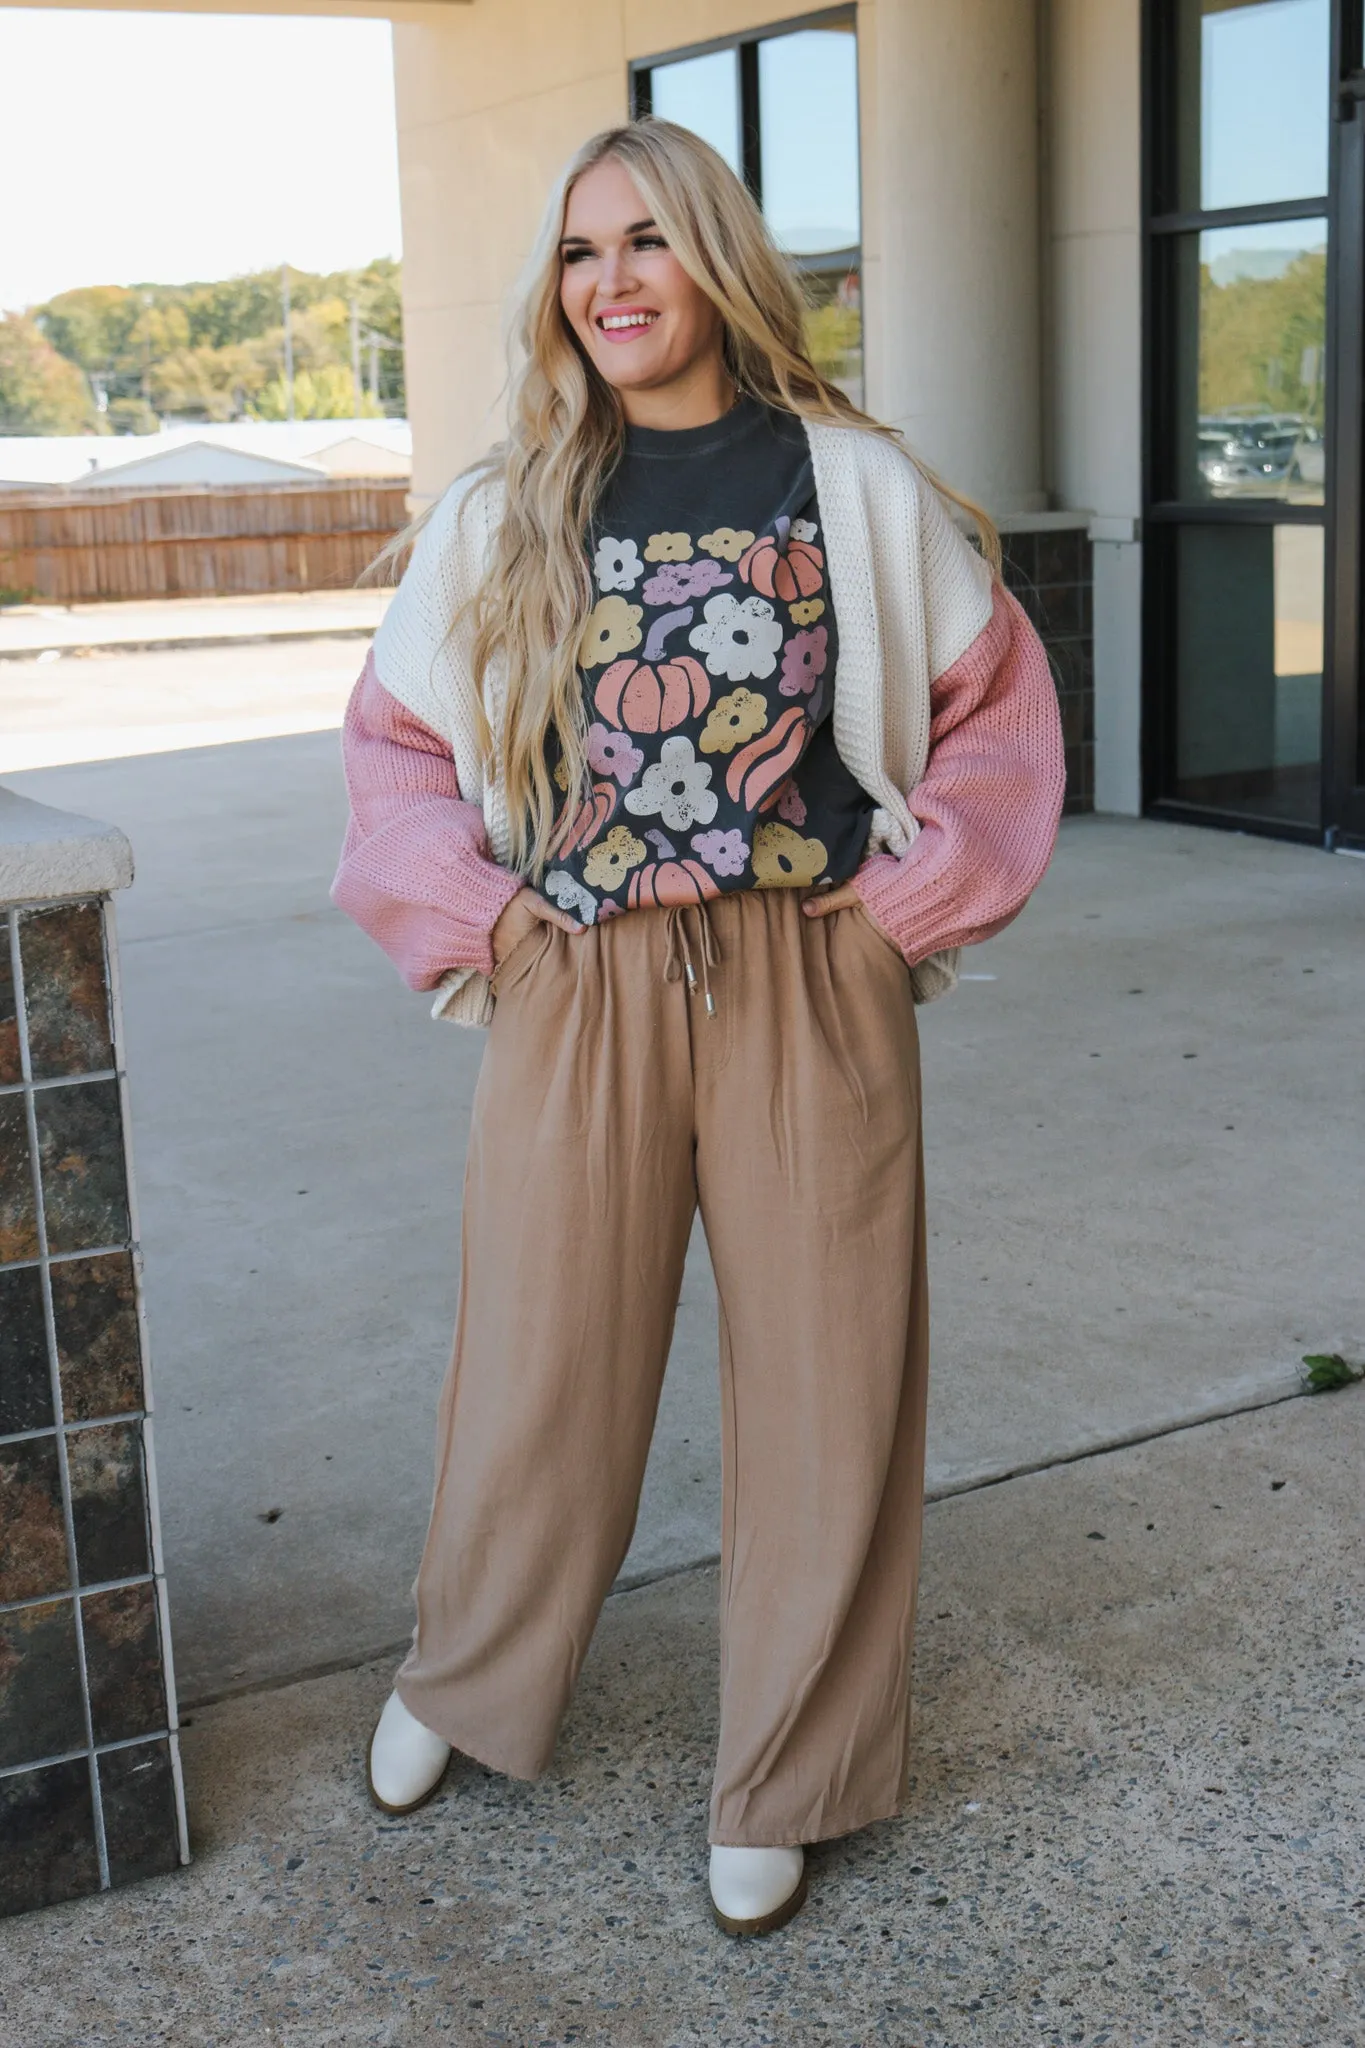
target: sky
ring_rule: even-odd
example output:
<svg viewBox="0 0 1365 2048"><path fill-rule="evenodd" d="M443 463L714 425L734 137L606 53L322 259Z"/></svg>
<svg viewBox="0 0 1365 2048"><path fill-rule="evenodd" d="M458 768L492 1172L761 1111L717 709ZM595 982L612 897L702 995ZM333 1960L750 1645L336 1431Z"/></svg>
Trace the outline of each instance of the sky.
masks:
<svg viewBox="0 0 1365 2048"><path fill-rule="evenodd" d="M1205 16L1201 25L1202 205L1213 208L1324 194L1327 188L1329 41L1329 0L1264 0L1264 4L1224 9Z"/></svg>
<svg viewBox="0 0 1365 2048"><path fill-rule="evenodd" d="M0 238L0 309L15 309L75 286L213 280L286 262L307 270L340 270L401 253L390 26L382 21L0 9L0 191L6 195Z"/></svg>

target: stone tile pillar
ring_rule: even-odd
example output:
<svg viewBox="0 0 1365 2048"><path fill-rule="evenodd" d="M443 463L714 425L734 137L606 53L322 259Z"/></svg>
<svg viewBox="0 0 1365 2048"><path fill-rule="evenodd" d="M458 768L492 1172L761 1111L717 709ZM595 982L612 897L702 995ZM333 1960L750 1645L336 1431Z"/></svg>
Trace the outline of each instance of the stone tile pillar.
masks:
<svg viewBox="0 0 1365 2048"><path fill-rule="evenodd" d="M152 1445L151 1400L132 1176L111 893L132 881L132 853L121 832L0 791L0 1915L35 1908L171 1869L188 1858Z"/></svg>

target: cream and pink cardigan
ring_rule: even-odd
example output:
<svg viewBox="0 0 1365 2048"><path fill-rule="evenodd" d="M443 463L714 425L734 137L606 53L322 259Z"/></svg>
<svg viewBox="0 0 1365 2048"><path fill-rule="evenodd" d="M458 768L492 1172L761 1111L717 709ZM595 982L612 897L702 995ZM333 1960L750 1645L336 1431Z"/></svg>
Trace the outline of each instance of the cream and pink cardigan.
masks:
<svg viewBox="0 0 1365 2048"><path fill-rule="evenodd" d="M1047 867L1064 794L1064 757L1056 695L1044 650L1017 601L993 580L917 468L895 445L859 429L812 426L808 430L840 634L833 726L841 757L877 802L870 851L853 880L866 909L902 951L921 1002L955 984L957 948L991 936L1016 916ZM450 624L478 574L499 513L495 494L483 489L467 501L457 482L425 529L351 697L343 728L343 754L351 814L332 897L384 949L412 988L440 990L434 1013L477 1024L491 1017L491 930L523 879L509 869L505 794L478 757L468 648ZM497 726L501 687L490 678L490 712Z"/></svg>

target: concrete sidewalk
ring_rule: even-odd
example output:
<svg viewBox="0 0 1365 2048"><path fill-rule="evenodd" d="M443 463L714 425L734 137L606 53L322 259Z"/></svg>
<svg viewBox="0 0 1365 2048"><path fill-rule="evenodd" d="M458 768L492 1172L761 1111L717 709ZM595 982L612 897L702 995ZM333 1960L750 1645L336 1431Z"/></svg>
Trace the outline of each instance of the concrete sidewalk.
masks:
<svg viewBox="0 0 1365 2048"><path fill-rule="evenodd" d="M135 651L194 648L337 635L368 637L376 629L393 591L367 588L230 597L178 598L69 605L25 605L0 608L0 660L37 658L45 654L87 652L96 648Z"/></svg>
<svg viewBox="0 0 1365 2048"><path fill-rule="evenodd" d="M183 1738L196 1863L178 1875L0 1925L7 2039L28 2048L106 2048L116 2040L181 2048L346 2048L495 2043L532 2048L1163 2048L1362 2048L1362 1918L1365 1914L1365 1610L1358 1556L1365 1389L1288 1403L941 1502L927 1512L908 1805L900 1818L813 1851L810 1904L780 1935L736 1945L710 1924L704 1888L706 1799L716 1733L715 1574L690 1572L609 1602L552 1768L530 1787L459 1765L432 1807L396 1822L370 1811L362 1787L362 1748L391 1676L387 1663L198 1710Z"/></svg>
<svg viewBox="0 0 1365 2048"><path fill-rule="evenodd" d="M335 734L60 769L13 778L23 792L121 824L134 843L140 878L119 907L152 1338L163 1517L182 1690L193 1700L389 1651L410 1628L408 1593L429 1501L433 1409L453 1323L462 1154L481 1036L432 1023L375 949L326 902L344 815ZM1082 818L1067 825L1053 870L1020 921L963 963L976 979L923 1013L934 1332L929 1473L937 1495L1285 1395L1305 1350L1365 1351L1359 1246L1360 1026L1365 1010L1365 864L1272 842L1150 823ZM700 1239L689 1261L658 1432L627 1574L636 1579L705 1561L718 1549L719 1493L714 1294Z"/></svg>

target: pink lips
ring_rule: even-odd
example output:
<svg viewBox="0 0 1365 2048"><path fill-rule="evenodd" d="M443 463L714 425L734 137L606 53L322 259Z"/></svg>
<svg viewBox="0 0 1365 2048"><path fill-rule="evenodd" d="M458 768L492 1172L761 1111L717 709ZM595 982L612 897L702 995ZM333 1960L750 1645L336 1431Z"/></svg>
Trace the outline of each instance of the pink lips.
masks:
<svg viewBox="0 0 1365 2048"><path fill-rule="evenodd" d="M651 331L658 318L658 309L643 305L620 305L608 307L594 317L594 323L602 337L613 344L632 341ZM653 315L646 321L624 327L608 328L602 324L608 318L619 318L631 315Z"/></svg>

